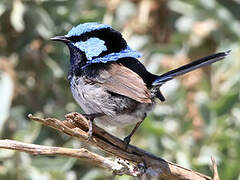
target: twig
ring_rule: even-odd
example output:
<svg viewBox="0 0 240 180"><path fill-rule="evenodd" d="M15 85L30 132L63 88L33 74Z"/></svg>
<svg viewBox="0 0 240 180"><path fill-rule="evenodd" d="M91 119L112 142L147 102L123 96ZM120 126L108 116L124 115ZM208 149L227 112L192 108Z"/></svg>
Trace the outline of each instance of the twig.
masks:
<svg viewBox="0 0 240 180"><path fill-rule="evenodd" d="M136 177L141 173L141 169L138 173L138 168L131 164L124 165L117 160L115 161L109 158L106 158L94 153L89 151L89 150L83 148L77 149L65 148L59 147L55 147L40 145L25 143L12 140L0 140L0 148L16 150L25 152L29 153L33 155L41 155L56 156L58 155L63 156L72 157L80 159L84 159L98 166L109 170L114 171L115 174L120 175L126 174L131 176Z"/></svg>
<svg viewBox="0 0 240 180"><path fill-rule="evenodd" d="M220 178L218 174L218 171L215 159L212 157L211 157L213 168L213 174L214 172L213 180L220 180Z"/></svg>
<svg viewBox="0 0 240 180"><path fill-rule="evenodd" d="M164 180L211 180L211 177L205 175L183 167L174 163L167 161L152 154L134 146L129 145L126 151L125 144L122 140L118 138L113 136L95 125L93 127L93 138L88 141L88 124L87 120L81 114L77 113L71 113L66 116L66 120L62 121L54 118L47 118L45 119L29 115L30 119L37 121L45 125L56 129L62 132L78 139L89 144L97 147L101 149L111 155L124 159L123 162L128 161L132 162L134 165L127 169L134 169L132 170L128 170L128 173L121 173L134 176L138 176L140 179L146 177L159 177ZM18 150L14 144L5 147L9 147L9 149L13 149ZM95 162L94 158L87 159L98 165L99 165L100 161ZM103 167L108 169L113 170L111 165L107 165L110 167ZM58 154L54 153L50 155L68 155L66 154ZM95 156L100 158L100 156L93 153ZM76 151L78 154L78 149L74 150L71 151ZM124 163L119 163L123 166L125 166ZM121 174L118 170L116 174ZM78 156L77 158L86 158ZM39 152L36 150L35 154ZM92 154L87 150L84 151L88 152ZM38 147L40 145L35 145ZM30 153L34 153L34 151Z"/></svg>
<svg viewBox="0 0 240 180"><path fill-rule="evenodd" d="M97 147L101 149L110 154L132 162L136 164L142 163L144 162L147 168L146 172L152 176L157 176L163 179L167 179L169 180L173 179L186 180L210 180L210 177L188 169L182 167L178 165L171 162L165 160L136 147L129 144L127 151L125 148L125 144L122 140L118 138L113 136L102 129L94 125L93 128L93 137L89 142L87 133L88 129L88 124L87 120L81 114L77 113L71 113L66 116L66 120L62 121L52 118L48 118L44 119L36 117L29 115L30 119L40 122L46 125L56 129L69 135L77 138L80 140Z"/></svg>

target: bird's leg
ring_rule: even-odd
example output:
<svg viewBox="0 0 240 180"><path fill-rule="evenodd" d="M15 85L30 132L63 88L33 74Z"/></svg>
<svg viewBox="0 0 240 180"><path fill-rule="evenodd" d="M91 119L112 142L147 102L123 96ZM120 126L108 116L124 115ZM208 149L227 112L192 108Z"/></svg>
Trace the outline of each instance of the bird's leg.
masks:
<svg viewBox="0 0 240 180"><path fill-rule="evenodd" d="M165 101L165 98L161 92L159 88L158 88L156 92L156 97L163 102Z"/></svg>
<svg viewBox="0 0 240 180"><path fill-rule="evenodd" d="M126 150L131 140L132 135L133 135L143 121L143 120L139 122L135 125L135 127L134 128L129 135L124 138L124 141L126 145Z"/></svg>
<svg viewBox="0 0 240 180"><path fill-rule="evenodd" d="M91 114L82 114L85 118L89 120L88 123L89 128L88 131L88 139L89 141L92 137L93 131L93 122L95 118L103 116L105 114L99 113L95 113Z"/></svg>
<svg viewBox="0 0 240 180"><path fill-rule="evenodd" d="M125 148L127 149L128 146L131 140L132 135L133 135L144 120L146 116L146 114L145 112L143 119L135 125L134 129L133 129L129 135L124 138L124 141L126 145Z"/></svg>

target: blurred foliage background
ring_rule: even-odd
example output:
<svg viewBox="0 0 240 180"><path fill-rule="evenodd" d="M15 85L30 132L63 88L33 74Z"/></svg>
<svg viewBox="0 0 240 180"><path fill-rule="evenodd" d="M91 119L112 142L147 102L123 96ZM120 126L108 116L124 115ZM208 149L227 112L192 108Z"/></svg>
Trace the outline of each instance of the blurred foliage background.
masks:
<svg viewBox="0 0 240 180"><path fill-rule="evenodd" d="M215 157L218 163L220 178L230 180L240 180L240 104L239 100L240 78L240 45L240 0L201 0L197 1L185 0L85 0L74 1L60 0L56 1L46 0L0 0L0 133L1 139L7 138L31 143L78 148L86 147L97 153L104 154L97 149L86 145L56 131L29 120L26 116L30 113L40 116L53 117L64 119L64 114L74 111L82 112L80 108L74 101L71 95L66 77L69 61L69 51L63 44L51 42L48 38L58 35L63 35L75 25L90 21L96 21L110 24L116 29L122 32L132 48L143 52L144 56L141 60L151 72L159 74L203 56L219 51L232 49L232 54L223 61L206 68L191 73L168 83L161 88L167 100L163 103L158 101L156 107L142 125L133 138L131 143L166 159L208 175L212 174L210 156ZM4 150L0 150L0 179L9 180L49 180L106 179L110 177L111 173L95 167L80 160L60 157L33 157L25 153ZM123 137L128 134L132 127L116 132ZM132 179L126 175L115 179Z"/></svg>

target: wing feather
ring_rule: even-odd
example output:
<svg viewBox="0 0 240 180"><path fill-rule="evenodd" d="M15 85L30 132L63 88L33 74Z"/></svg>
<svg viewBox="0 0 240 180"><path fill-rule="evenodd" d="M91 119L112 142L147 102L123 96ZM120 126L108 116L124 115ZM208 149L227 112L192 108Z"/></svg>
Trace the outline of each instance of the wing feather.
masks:
<svg viewBox="0 0 240 180"><path fill-rule="evenodd" d="M141 103L152 103L151 96L151 94L146 85L141 77L130 69L118 63L111 63L108 70L103 70L100 72L100 76L99 83L101 83L106 89L108 91L119 94L125 96L126 96L137 101Z"/></svg>

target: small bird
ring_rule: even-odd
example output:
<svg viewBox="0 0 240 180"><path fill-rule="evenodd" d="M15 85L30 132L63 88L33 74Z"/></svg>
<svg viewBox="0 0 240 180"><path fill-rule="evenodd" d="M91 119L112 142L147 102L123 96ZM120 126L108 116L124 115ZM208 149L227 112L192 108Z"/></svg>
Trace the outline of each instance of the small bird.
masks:
<svg viewBox="0 0 240 180"><path fill-rule="evenodd" d="M74 98L84 111L86 113L85 116L89 121L89 139L92 135L92 125L93 121L102 126L113 126L119 128L123 127L127 125L136 124L134 128L129 135L124 138L127 147L130 142L131 137L145 118L148 112L151 111L155 103L155 97L162 101L166 100L160 90L161 86L168 81L176 77L197 69L208 65L223 59L230 53L230 50L218 53L202 58L160 75L155 75L147 71L143 64L138 60L142 55L138 52L130 48L122 36L121 33L115 30L109 25L93 22L89 22L73 27L65 36L56 36L50 40L63 42L68 46L70 53L70 62L68 76L71 91Z"/></svg>

